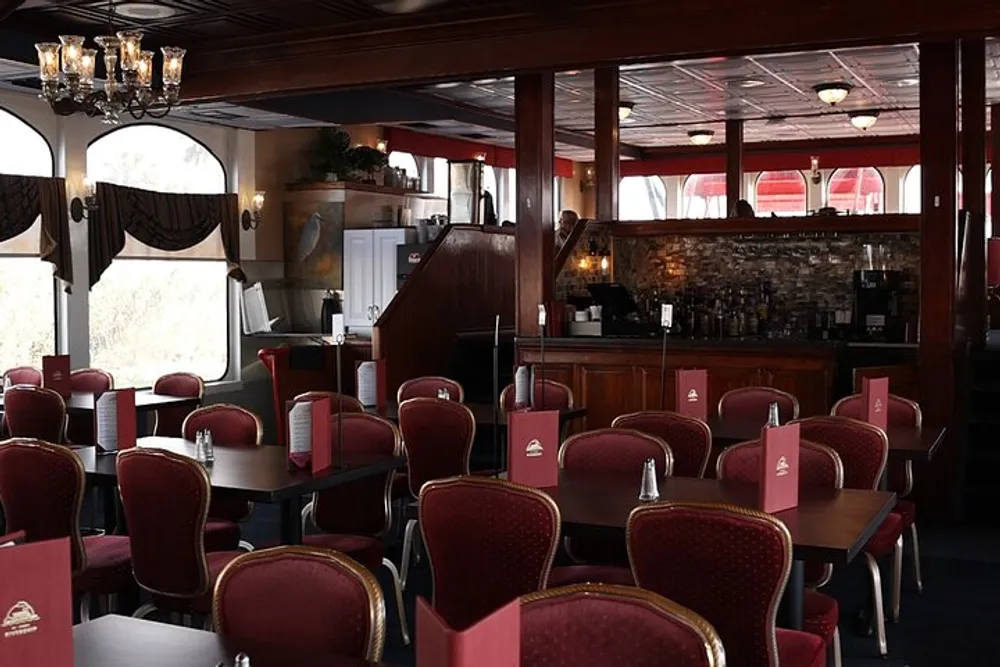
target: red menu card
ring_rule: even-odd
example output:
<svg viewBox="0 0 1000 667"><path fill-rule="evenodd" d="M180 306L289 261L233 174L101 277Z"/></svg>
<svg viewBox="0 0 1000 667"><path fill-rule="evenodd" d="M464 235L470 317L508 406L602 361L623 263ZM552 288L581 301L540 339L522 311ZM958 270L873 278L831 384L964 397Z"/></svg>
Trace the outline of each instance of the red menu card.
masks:
<svg viewBox="0 0 1000 667"><path fill-rule="evenodd" d="M888 422L889 381L888 377L877 378L862 377L862 394L865 420L874 425L884 430L887 428Z"/></svg>
<svg viewBox="0 0 1000 667"><path fill-rule="evenodd" d="M0 571L10 576L0 576L0 665L15 667L73 667L72 614L72 595L69 538L57 540L25 544L0 549Z"/></svg>
<svg viewBox="0 0 1000 667"><path fill-rule="evenodd" d="M65 398L69 398L72 392L70 378L70 359L69 355L48 355L42 357L43 387L51 389L55 391Z"/></svg>
<svg viewBox="0 0 1000 667"><path fill-rule="evenodd" d="M800 429L798 424L789 424L782 426L763 428L761 437L762 445L760 485L760 507L764 512L773 513L796 507L798 503L799 472Z"/></svg>
<svg viewBox="0 0 1000 667"><path fill-rule="evenodd" d="M416 602L416 667L520 667L520 600L515 600L469 628L460 632L451 629L421 596Z"/></svg>
<svg viewBox="0 0 1000 667"><path fill-rule="evenodd" d="M675 374L676 396L676 409L678 413L694 417L706 421L708 412L707 403L707 371L703 369L696 370L677 370Z"/></svg>
<svg viewBox="0 0 1000 667"><path fill-rule="evenodd" d="M288 459L292 468L304 468L309 467L314 474L332 468L332 451L330 434L331 426L331 406L329 397L313 401L289 402L288 413Z"/></svg>
<svg viewBox="0 0 1000 667"><path fill-rule="evenodd" d="M135 447L137 435L135 396L134 388L103 392L95 396L94 442L103 450L109 452L118 451Z"/></svg>
<svg viewBox="0 0 1000 667"><path fill-rule="evenodd" d="M517 410L508 413L508 479L513 482L539 488L554 487L558 485L558 460L560 419L558 410L544 411Z"/></svg>

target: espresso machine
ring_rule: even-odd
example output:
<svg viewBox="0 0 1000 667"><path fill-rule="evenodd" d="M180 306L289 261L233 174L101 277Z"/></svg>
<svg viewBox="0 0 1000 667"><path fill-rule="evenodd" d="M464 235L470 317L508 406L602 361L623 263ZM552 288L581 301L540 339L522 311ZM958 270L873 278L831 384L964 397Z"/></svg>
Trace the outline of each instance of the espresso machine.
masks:
<svg viewBox="0 0 1000 667"><path fill-rule="evenodd" d="M895 342L905 342L905 323L900 315L899 295L902 284L901 272L893 270L855 270L853 274L854 320L856 335L862 341Z"/></svg>

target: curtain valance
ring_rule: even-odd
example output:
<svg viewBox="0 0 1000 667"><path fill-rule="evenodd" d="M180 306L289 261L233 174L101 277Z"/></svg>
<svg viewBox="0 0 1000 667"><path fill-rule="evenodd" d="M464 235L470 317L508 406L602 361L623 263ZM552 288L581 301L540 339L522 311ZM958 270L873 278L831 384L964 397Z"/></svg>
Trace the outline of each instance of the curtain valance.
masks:
<svg viewBox="0 0 1000 667"><path fill-rule="evenodd" d="M65 182L64 178L56 178L0 174L0 242L8 240L28 231L36 219L41 215L41 230L39 246L39 255L42 260L54 264L54 276L65 282L68 290L73 280L71 247L69 238L68 213Z"/></svg>

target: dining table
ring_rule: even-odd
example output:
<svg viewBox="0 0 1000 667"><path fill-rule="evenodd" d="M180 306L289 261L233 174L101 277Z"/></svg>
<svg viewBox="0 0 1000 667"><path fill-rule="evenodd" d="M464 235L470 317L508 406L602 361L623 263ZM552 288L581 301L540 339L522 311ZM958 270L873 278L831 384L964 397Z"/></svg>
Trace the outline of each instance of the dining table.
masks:
<svg viewBox="0 0 1000 667"><path fill-rule="evenodd" d="M463 403L466 407L470 409L477 425L484 426L506 426L506 415L490 403ZM370 414L379 416L394 422L398 422L398 403L390 402L385 408L378 408L374 406L366 407L365 411ZM582 407L559 409L560 426L574 419L585 417L587 413L586 408Z"/></svg>
<svg viewBox="0 0 1000 667"><path fill-rule="evenodd" d="M201 402L201 397L180 397L154 393L152 390L136 390L135 395L135 404L136 412L140 414L166 407L197 407ZM92 392L84 392L74 391L68 398L64 398L68 415L84 415L91 414L95 410L96 394ZM3 411L3 396L0 392L0 411Z"/></svg>

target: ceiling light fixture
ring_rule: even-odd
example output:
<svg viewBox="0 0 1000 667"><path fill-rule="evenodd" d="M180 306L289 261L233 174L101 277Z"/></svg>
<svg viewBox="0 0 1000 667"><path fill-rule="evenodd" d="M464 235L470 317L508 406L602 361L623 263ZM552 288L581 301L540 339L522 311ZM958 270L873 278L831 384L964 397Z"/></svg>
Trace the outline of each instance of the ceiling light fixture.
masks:
<svg viewBox="0 0 1000 667"><path fill-rule="evenodd" d="M849 118L852 125L859 130L867 130L873 126L877 121L879 117L879 111L875 110L868 111L859 111L849 113Z"/></svg>
<svg viewBox="0 0 1000 667"><path fill-rule="evenodd" d="M708 145L712 140L715 134L713 130L700 129L698 130L692 130L688 132L688 136L691 142L696 145Z"/></svg>
<svg viewBox="0 0 1000 667"><path fill-rule="evenodd" d="M848 95L853 88L851 84L844 82L835 82L831 83L822 83L812 87L821 101L832 106L842 102Z"/></svg>
<svg viewBox="0 0 1000 667"><path fill-rule="evenodd" d="M750 89L760 87L765 85L765 81L758 79L749 78L747 79L743 79L739 81L739 87L745 89Z"/></svg>
<svg viewBox="0 0 1000 667"><path fill-rule="evenodd" d="M618 115L619 121L625 121L632 115L635 105L636 104L632 102L624 101L619 103L618 110Z"/></svg>

